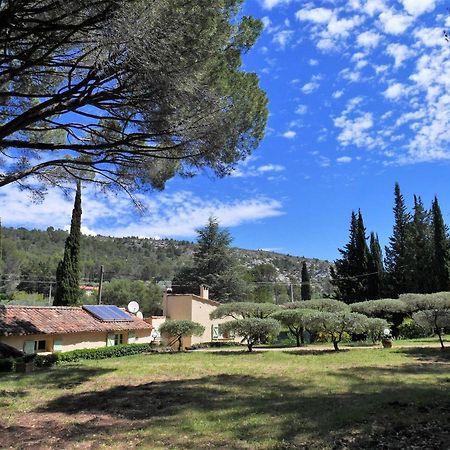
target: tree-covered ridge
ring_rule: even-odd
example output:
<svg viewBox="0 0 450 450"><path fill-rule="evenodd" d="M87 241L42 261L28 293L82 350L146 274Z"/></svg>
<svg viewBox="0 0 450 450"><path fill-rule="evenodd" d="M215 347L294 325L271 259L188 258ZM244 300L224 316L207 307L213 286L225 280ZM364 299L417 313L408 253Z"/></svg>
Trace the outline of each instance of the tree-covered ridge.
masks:
<svg viewBox="0 0 450 450"><path fill-rule="evenodd" d="M80 279L84 282L98 282L100 264L105 266L105 281L120 278L139 280L172 280L176 273L180 268L192 265L193 257L197 247L194 243L184 240L163 239L159 240L147 238L129 237L120 238L103 236L91 236L81 235ZM50 227L46 230L28 230L24 228L2 228L2 259L1 274L2 280L1 293L14 289L23 289L48 294L49 284L44 281L54 281L58 262L62 257L68 232ZM285 289L280 294L280 300L287 298L289 293L285 286L292 281L295 296L300 298L301 269L303 261L307 262L314 294L331 293L328 277L330 263L317 259L311 259L260 250L250 250L231 248L232 252L246 269L258 268L261 272L261 265L269 266L271 273L270 279L280 283Z"/></svg>

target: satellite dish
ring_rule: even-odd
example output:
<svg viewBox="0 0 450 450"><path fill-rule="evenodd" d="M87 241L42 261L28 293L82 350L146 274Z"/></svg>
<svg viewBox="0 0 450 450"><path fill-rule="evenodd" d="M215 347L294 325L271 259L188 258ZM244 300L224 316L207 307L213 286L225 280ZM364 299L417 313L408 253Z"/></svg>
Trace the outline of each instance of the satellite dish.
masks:
<svg viewBox="0 0 450 450"><path fill-rule="evenodd" d="M140 319L143 319L144 317L142 312L140 311L139 310L136 314L136 317Z"/></svg>
<svg viewBox="0 0 450 450"><path fill-rule="evenodd" d="M130 303L129 301L127 308L129 312L133 313L133 314L138 312L139 310L139 304L135 301L131 301Z"/></svg>

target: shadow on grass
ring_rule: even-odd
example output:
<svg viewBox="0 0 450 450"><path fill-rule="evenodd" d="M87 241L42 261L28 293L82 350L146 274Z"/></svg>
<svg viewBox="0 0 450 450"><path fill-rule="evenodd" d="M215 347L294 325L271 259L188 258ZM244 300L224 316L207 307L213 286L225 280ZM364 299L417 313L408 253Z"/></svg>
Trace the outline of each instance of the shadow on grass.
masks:
<svg viewBox="0 0 450 450"><path fill-rule="evenodd" d="M25 374L6 374L5 379L17 381L27 384L31 386L36 385L44 388L45 387L63 389L70 389L86 382L92 379L116 370L116 369L95 368L87 367L77 364L75 365L55 367L50 369L38 369L33 372Z"/></svg>
<svg viewBox="0 0 450 450"><path fill-rule="evenodd" d="M343 353L351 351L350 349L344 349L346 348L342 349L338 349L340 350L336 351L333 349L315 349L306 350L308 349L302 350L303 349L288 351L284 351L283 353L287 354L300 356L305 355L323 355L336 354Z"/></svg>
<svg viewBox="0 0 450 450"><path fill-rule="evenodd" d="M404 347L405 348L398 349L397 352L409 356L413 357L421 361L434 362L450 362L450 347L443 348L425 347L414 347L410 348Z"/></svg>
<svg viewBox="0 0 450 450"><path fill-rule="evenodd" d="M5 444L10 444L20 432L22 449L53 441L55 449L88 440L96 447L104 445L128 445L132 435L136 446L185 449L212 448L242 449L255 447L269 449L305 449L324 448L345 449L406 448L413 443L417 448L442 449L449 436L444 426L438 433L438 425L450 421L450 404L445 395L445 388L436 384L424 384L422 376L440 374L442 368L429 363L420 368L420 377L414 378L418 372L412 367L367 367L336 369L323 375L345 384L328 386L296 383L288 378L222 374L191 379L152 382L136 385L118 385L103 390L61 395L34 412L42 417L39 427L14 426L1 429ZM390 437L390 446L379 446L376 438L384 434ZM84 379L87 375L82 369L69 367L63 370L82 372L77 378ZM60 373L60 377L70 384L73 375ZM401 382L407 376L407 382Z"/></svg>

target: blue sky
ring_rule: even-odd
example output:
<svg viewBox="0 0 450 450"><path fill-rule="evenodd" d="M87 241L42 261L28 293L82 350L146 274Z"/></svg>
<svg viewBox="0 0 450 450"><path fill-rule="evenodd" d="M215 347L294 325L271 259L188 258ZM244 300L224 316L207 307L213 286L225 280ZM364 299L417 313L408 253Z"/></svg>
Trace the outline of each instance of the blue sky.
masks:
<svg viewBox="0 0 450 450"><path fill-rule="evenodd" d="M243 12L262 19L265 25L261 38L244 60L244 69L257 72L268 95L270 115L266 136L259 149L228 178L217 180L206 174L188 180L174 179L169 182L165 191L140 198L148 209L139 215L125 196L100 196L86 188L84 193L83 230L88 233L193 239L197 228L205 223L211 213L233 233L235 245L245 248L270 249L290 254L329 259L337 258L337 247L346 244L351 209L362 209L368 231L377 231L384 245L392 229L393 184L398 181L410 206L413 193L420 194L426 205L430 205L433 195L438 195L446 221L450 224L450 195L448 187L450 152L450 44L444 40L442 32L450 23L446 2L435 0L360 0L346 1L246 0ZM31 204L27 194L10 185L0 193L0 205L3 225L32 228L68 227L72 202L57 191L50 191L43 204Z"/></svg>

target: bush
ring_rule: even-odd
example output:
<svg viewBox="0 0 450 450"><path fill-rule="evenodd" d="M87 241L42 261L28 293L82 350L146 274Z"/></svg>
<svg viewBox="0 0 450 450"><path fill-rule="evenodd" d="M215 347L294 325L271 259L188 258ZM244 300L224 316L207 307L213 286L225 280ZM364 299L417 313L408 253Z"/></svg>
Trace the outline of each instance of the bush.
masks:
<svg viewBox="0 0 450 450"><path fill-rule="evenodd" d="M0 372L13 372L15 369L15 363L16 363L14 358L4 358L0 359Z"/></svg>
<svg viewBox="0 0 450 450"><path fill-rule="evenodd" d="M54 353L46 355L37 355L34 361L36 367L50 367L56 363L73 362L85 359L95 360L102 359L133 355L142 353L152 351L152 344L148 343L143 344L127 344L108 347L104 347L92 349L83 349L59 353Z"/></svg>
<svg viewBox="0 0 450 450"><path fill-rule="evenodd" d="M412 319L410 318L405 318L399 328L400 337L404 339L412 339L424 337L429 334Z"/></svg>

